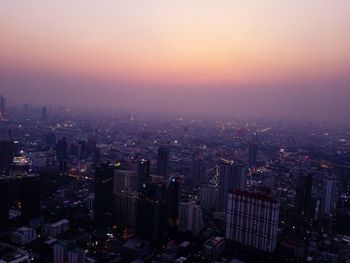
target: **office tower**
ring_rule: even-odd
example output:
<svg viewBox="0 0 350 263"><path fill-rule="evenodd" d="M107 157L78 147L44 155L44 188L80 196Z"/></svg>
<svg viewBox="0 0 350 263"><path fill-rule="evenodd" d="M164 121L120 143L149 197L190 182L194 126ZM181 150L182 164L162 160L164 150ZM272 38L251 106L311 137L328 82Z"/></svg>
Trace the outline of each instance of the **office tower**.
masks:
<svg viewBox="0 0 350 263"><path fill-rule="evenodd" d="M36 220L40 217L40 176L36 174L29 174L20 179L22 180L21 185L21 189L22 219L25 224L30 225Z"/></svg>
<svg viewBox="0 0 350 263"><path fill-rule="evenodd" d="M138 193L133 191L131 191L125 190L127 191L122 191L114 193L114 208L116 212L116 217L119 224L126 226L135 226L136 224L137 209Z"/></svg>
<svg viewBox="0 0 350 263"><path fill-rule="evenodd" d="M193 180L195 184L199 185L201 181L202 177L204 173L204 160L202 159L197 158L193 157L192 166L192 180Z"/></svg>
<svg viewBox="0 0 350 263"><path fill-rule="evenodd" d="M168 232L170 236L172 236L176 235L178 226L179 212L180 187L181 182L179 178L173 177L175 178L171 178L170 182L167 184L165 193L166 211L166 215L168 227Z"/></svg>
<svg viewBox="0 0 350 263"><path fill-rule="evenodd" d="M56 154L59 165L59 168L60 172L67 172L68 170L67 164L68 152L68 145L67 140L65 137L62 139L57 141L56 148Z"/></svg>
<svg viewBox="0 0 350 263"><path fill-rule="evenodd" d="M212 186L202 186L200 189L200 206L204 209L215 209L217 208L218 200L218 189Z"/></svg>
<svg viewBox="0 0 350 263"><path fill-rule="evenodd" d="M47 107L43 107L42 110L42 119L44 122L47 121Z"/></svg>
<svg viewBox="0 0 350 263"><path fill-rule="evenodd" d="M336 201L336 197L337 183L335 178L328 178L323 180L322 190L321 205L320 214L328 216L332 216L334 211L335 211Z"/></svg>
<svg viewBox="0 0 350 263"><path fill-rule="evenodd" d="M151 165L150 160L141 159L138 164L138 173L140 186L141 188L142 184L148 181L150 181L150 167Z"/></svg>
<svg viewBox="0 0 350 263"><path fill-rule="evenodd" d="M258 149L257 144L254 143L250 145L249 150L249 166L252 167L256 165L257 163L257 157Z"/></svg>
<svg viewBox="0 0 350 263"><path fill-rule="evenodd" d="M218 209L220 211L226 211L227 203L227 196L230 191L237 189L241 190L245 190L247 182L247 167L243 164L233 162L235 161L230 161L222 160L219 166L219 176Z"/></svg>
<svg viewBox="0 0 350 263"><path fill-rule="evenodd" d="M267 252L271 252L275 251L277 238L279 214L279 203L274 200L270 197L266 195L238 190L229 193L228 200L226 218L226 238L245 245Z"/></svg>
<svg viewBox="0 0 350 263"><path fill-rule="evenodd" d="M153 246L158 246L163 244L166 239L167 235L166 229L167 224L166 219L166 204L164 200L165 188L164 184L159 184L145 183L142 187L138 203L138 211L136 229L136 235L142 239L147 240L151 242Z"/></svg>
<svg viewBox="0 0 350 263"><path fill-rule="evenodd" d="M46 137L46 146L49 148L54 147L56 144L56 136L54 132L51 132L47 134Z"/></svg>
<svg viewBox="0 0 350 263"><path fill-rule="evenodd" d="M11 140L1 140L0 143L0 176L8 176L9 174L13 159L14 145L13 141Z"/></svg>
<svg viewBox="0 0 350 263"><path fill-rule="evenodd" d="M8 226L9 212L9 179L5 177L0 177L0 223L0 231L6 230Z"/></svg>
<svg viewBox="0 0 350 263"><path fill-rule="evenodd" d="M159 147L158 151L157 166L157 175L162 177L167 178L169 170L169 150L167 147L161 146L163 147Z"/></svg>
<svg viewBox="0 0 350 263"><path fill-rule="evenodd" d="M305 216L307 218L311 218L313 215L314 209L312 199L312 195L311 197L312 191L313 178L312 174L305 170L299 168L295 170L296 178L296 188L295 205L297 214L301 216Z"/></svg>
<svg viewBox="0 0 350 263"><path fill-rule="evenodd" d="M115 172L114 179L114 183L113 192L117 192L125 190L131 190L138 191L139 189L139 178L137 173L133 171L123 170L118 170Z"/></svg>
<svg viewBox="0 0 350 263"><path fill-rule="evenodd" d="M4 118L6 114L6 100L1 94L0 96L0 119Z"/></svg>
<svg viewBox="0 0 350 263"><path fill-rule="evenodd" d="M94 179L95 197L95 208L94 206L96 227L100 227L103 228L111 226L113 217L113 181L115 168L113 163L109 162L101 164L97 167L96 167Z"/></svg>
<svg viewBox="0 0 350 263"><path fill-rule="evenodd" d="M54 250L53 257L53 262L56 263L85 263L85 254L84 250L81 249L69 242L59 241L54 244L53 249Z"/></svg>
<svg viewBox="0 0 350 263"><path fill-rule="evenodd" d="M183 232L189 231L196 235L202 230L204 226L201 209L200 206L193 202L181 202L179 206L179 230Z"/></svg>

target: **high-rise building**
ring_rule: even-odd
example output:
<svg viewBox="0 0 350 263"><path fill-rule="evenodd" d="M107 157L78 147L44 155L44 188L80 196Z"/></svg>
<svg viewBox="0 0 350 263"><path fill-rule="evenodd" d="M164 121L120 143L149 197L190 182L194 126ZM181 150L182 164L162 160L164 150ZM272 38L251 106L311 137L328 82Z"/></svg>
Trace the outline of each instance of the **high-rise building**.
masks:
<svg viewBox="0 0 350 263"><path fill-rule="evenodd" d="M63 241L59 241L54 244L53 262L56 263L85 263L85 254L84 250L81 249L76 246L75 245L68 242Z"/></svg>
<svg viewBox="0 0 350 263"><path fill-rule="evenodd" d="M167 178L169 171L169 150L167 147L161 146L163 147L159 147L158 151L157 164L157 175L162 177Z"/></svg>
<svg viewBox="0 0 350 263"><path fill-rule="evenodd" d="M32 225L32 222L40 218L40 176L36 174L28 174L22 178L21 187L21 203L22 215L22 219L25 224Z"/></svg>
<svg viewBox="0 0 350 263"><path fill-rule="evenodd" d="M249 150L249 166L251 167L256 165L257 163L257 158L258 148L257 144L254 143L250 145Z"/></svg>
<svg viewBox="0 0 350 263"><path fill-rule="evenodd" d="M10 171L13 160L14 144L12 140L1 140L0 143L0 176L8 176Z"/></svg>
<svg viewBox="0 0 350 263"><path fill-rule="evenodd" d="M200 189L200 204L203 209L215 209L217 208L218 198L218 190L216 187L208 186L202 186Z"/></svg>
<svg viewBox="0 0 350 263"><path fill-rule="evenodd" d="M179 230L185 232L185 231L189 231L196 235L202 230L204 226L201 209L199 205L193 202L181 202L179 206Z"/></svg>
<svg viewBox="0 0 350 263"><path fill-rule="evenodd" d="M195 184L199 185L202 179L204 171L204 160L202 159L193 157L192 166L192 180L193 180Z"/></svg>
<svg viewBox="0 0 350 263"><path fill-rule="evenodd" d="M166 215L168 227L168 232L171 237L177 233L179 215L179 211L180 189L180 185L181 183L179 178L173 177L168 183L166 187L165 195L166 209Z"/></svg>
<svg viewBox="0 0 350 263"><path fill-rule="evenodd" d="M142 185L142 184L150 180L150 168L151 164L150 160L141 159L138 164L138 174L140 187L139 186L139 190Z"/></svg>
<svg viewBox="0 0 350 263"><path fill-rule="evenodd" d="M96 227L107 228L112 225L113 219L113 183L115 168L114 164L111 162L101 164L97 167L96 167L94 179L95 196L95 200L94 213L95 217Z"/></svg>
<svg viewBox="0 0 350 263"><path fill-rule="evenodd" d="M295 203L296 211L299 216L302 216L307 218L311 218L313 215L314 209L312 199L312 193L313 177L311 173L310 173L306 170L300 168L296 168L294 172L296 176L296 190Z"/></svg>
<svg viewBox="0 0 350 263"><path fill-rule="evenodd" d="M118 170L115 172L114 179L114 190L113 190L115 193L121 191L127 190L131 190L138 191L139 187L139 179L138 174L134 171L122 170Z"/></svg>
<svg viewBox="0 0 350 263"><path fill-rule="evenodd" d="M6 100L1 94L0 96L0 119L4 118L6 114Z"/></svg>
<svg viewBox="0 0 350 263"><path fill-rule="evenodd" d="M0 231L5 230L6 230L8 226L9 212L9 179L5 177L0 177L0 223Z"/></svg>
<svg viewBox="0 0 350 263"><path fill-rule="evenodd" d="M247 167L243 164L232 161L222 160L219 167L219 176L218 209L220 211L226 211L227 203L227 196L230 191L237 189L242 190L246 190L247 178Z"/></svg>
<svg viewBox="0 0 350 263"><path fill-rule="evenodd" d="M226 238L233 241L267 252L273 252L276 248L279 214L279 203L270 197L262 194L249 192L238 190L234 190L228 194L228 200L226 218Z"/></svg>
<svg viewBox="0 0 350 263"><path fill-rule="evenodd" d="M47 107L43 107L42 110L42 119L44 122L47 121Z"/></svg>
<svg viewBox="0 0 350 263"><path fill-rule="evenodd" d="M143 239L147 240L151 242L153 246L159 246L166 240L167 234L166 204L164 200L165 190L164 184L159 184L146 183L142 187L138 203L138 211L136 228L136 232L137 236Z"/></svg>
<svg viewBox="0 0 350 263"><path fill-rule="evenodd" d="M334 211L335 211L336 205L336 198L337 182L335 178L328 178L323 180L322 190L321 205L320 213L323 215L332 216Z"/></svg>
<svg viewBox="0 0 350 263"><path fill-rule="evenodd" d="M126 191L115 192L114 195L114 208L116 212L116 217L118 222L123 225L128 226L135 226L136 224L137 208L138 194L137 192L125 190Z"/></svg>

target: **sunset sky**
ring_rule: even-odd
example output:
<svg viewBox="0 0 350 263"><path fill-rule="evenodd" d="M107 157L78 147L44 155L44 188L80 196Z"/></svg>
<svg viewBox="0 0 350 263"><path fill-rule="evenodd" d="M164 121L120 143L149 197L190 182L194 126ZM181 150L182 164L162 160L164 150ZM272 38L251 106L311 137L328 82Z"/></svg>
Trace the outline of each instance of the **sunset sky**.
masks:
<svg viewBox="0 0 350 263"><path fill-rule="evenodd" d="M0 0L0 91L13 105L26 103L58 105L121 108L136 111L152 111L207 114L285 116L346 119L350 110L350 0L295 0L291 1L271 0L210 0L178 0L174 1L158 0L99 1L95 0L62 0L58 1L38 0L25 1L13 0Z"/></svg>

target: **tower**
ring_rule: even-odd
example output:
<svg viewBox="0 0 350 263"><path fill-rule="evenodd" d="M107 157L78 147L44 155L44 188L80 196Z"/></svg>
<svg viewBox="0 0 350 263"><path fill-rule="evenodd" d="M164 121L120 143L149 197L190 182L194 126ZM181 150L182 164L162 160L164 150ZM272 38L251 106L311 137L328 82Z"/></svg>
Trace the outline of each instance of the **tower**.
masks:
<svg viewBox="0 0 350 263"><path fill-rule="evenodd" d="M166 147L163 146L158 149L157 168L157 175L162 177L167 178L169 170L169 149Z"/></svg>
<svg viewBox="0 0 350 263"><path fill-rule="evenodd" d="M32 221L39 218L40 216L40 176L36 174L28 174L22 178L21 187L21 191L22 213L22 219L25 224L27 224L31 225L31 221Z"/></svg>
<svg viewBox="0 0 350 263"><path fill-rule="evenodd" d="M4 230L8 227L9 213L9 179L5 177L0 177L0 201L1 199L0 206L0 231Z"/></svg>

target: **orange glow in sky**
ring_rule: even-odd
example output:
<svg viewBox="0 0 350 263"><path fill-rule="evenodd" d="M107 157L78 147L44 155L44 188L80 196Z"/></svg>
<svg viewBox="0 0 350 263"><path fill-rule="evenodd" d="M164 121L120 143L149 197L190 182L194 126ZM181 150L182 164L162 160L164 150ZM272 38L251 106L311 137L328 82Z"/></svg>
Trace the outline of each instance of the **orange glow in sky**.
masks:
<svg viewBox="0 0 350 263"><path fill-rule="evenodd" d="M350 1L346 0L304 0L286 1L268 0L264 1L194 0L165 1L158 0L146 1L134 0L126 1L66 0L57 1L37 0L30 1L2 0L0 4L0 63L4 65L86 74L99 78L115 79L133 83L190 85L199 84L210 86L220 84L270 83L297 78L310 78L327 75L339 77L350 69Z"/></svg>

